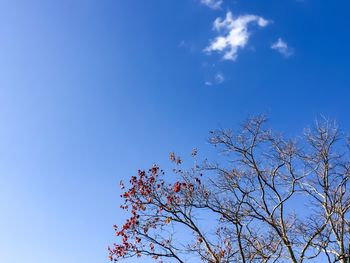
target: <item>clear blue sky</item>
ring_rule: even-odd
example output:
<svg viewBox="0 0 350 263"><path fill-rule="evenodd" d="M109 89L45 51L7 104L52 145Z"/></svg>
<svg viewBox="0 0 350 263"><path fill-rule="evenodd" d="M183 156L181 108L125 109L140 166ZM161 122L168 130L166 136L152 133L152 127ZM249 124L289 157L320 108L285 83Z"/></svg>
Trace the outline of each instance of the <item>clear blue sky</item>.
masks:
<svg viewBox="0 0 350 263"><path fill-rule="evenodd" d="M293 133L300 131L320 114L336 118L344 128L350 130L350 42L349 1L287 0L260 1L254 0L223 1L222 6L207 6L199 0L32 0L0 0L0 261L5 263L82 263L107 262L107 245L113 241L113 224L123 221L118 208L119 180L130 177L139 168L145 168L156 162L167 166L168 152L173 150L181 154L189 154L193 146L207 151L206 139L209 130L221 127L236 127L248 114L269 113L273 127ZM242 42L228 41L229 33L239 26ZM226 40L224 47L215 46L216 36ZM248 15L251 22L241 23ZM212 25L218 17L217 30ZM232 11L232 17L225 18Z"/></svg>

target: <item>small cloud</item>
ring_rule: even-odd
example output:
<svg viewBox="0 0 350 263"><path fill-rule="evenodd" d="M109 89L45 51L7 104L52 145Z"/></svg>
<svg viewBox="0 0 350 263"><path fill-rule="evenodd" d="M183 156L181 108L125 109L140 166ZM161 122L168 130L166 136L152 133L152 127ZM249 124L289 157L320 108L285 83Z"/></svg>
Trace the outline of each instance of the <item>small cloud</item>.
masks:
<svg viewBox="0 0 350 263"><path fill-rule="evenodd" d="M225 78L223 74L219 72L220 73L216 73L212 81L206 81L205 84L206 86L210 86L222 84L224 82Z"/></svg>
<svg viewBox="0 0 350 263"><path fill-rule="evenodd" d="M278 38L278 40L274 43L271 45L271 49L275 50L282 54L283 56L287 58L293 55L294 53L294 49L290 48L286 42L281 39L283 38Z"/></svg>
<svg viewBox="0 0 350 263"><path fill-rule="evenodd" d="M215 78L215 83L218 84L219 84L223 83L225 79L223 74L222 73L218 73L216 74L214 80Z"/></svg>
<svg viewBox="0 0 350 263"><path fill-rule="evenodd" d="M226 15L225 19L219 18L216 19L213 24L213 30L218 32L219 36L212 41L209 46L204 49L205 52L210 53L214 51L219 53L223 53L223 60L236 60L238 51L239 49L243 49L247 44L251 34L248 30L249 24L256 23L260 27L266 27L269 23L269 21L259 16L253 15L242 15L235 18L229 10Z"/></svg>
<svg viewBox="0 0 350 263"><path fill-rule="evenodd" d="M186 43L183 39L179 44L178 46L181 48L181 47L185 47L186 45Z"/></svg>
<svg viewBox="0 0 350 263"><path fill-rule="evenodd" d="M182 48L188 50L192 53L195 53L196 51L196 47L193 43L183 40L178 44L179 49L180 48Z"/></svg>
<svg viewBox="0 0 350 263"><path fill-rule="evenodd" d="M223 4L223 0L200 0L201 4L205 5L212 9L216 10L220 9L222 4Z"/></svg>

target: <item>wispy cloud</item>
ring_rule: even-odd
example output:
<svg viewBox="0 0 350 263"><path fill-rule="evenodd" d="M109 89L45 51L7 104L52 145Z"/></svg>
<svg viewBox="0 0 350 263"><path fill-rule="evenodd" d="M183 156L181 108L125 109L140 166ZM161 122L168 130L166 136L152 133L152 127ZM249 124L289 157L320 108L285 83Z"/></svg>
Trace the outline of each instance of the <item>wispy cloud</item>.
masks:
<svg viewBox="0 0 350 263"><path fill-rule="evenodd" d="M270 22L260 16L252 15L242 15L235 18L229 10L226 15L225 19L218 18L214 21L213 28L214 31L218 32L219 36L212 41L209 46L204 49L205 52L210 53L214 51L218 52L223 54L223 59L228 60L236 60L237 56L238 50L243 48L247 45L249 38L251 34L248 30L248 26L253 23L257 24L260 27L266 27Z"/></svg>
<svg viewBox="0 0 350 263"><path fill-rule="evenodd" d="M223 83L225 79L224 75L222 73L218 73L214 76L216 77L214 78L216 83L219 84Z"/></svg>
<svg viewBox="0 0 350 263"><path fill-rule="evenodd" d="M288 58L294 54L294 49L289 47L287 43L286 42L281 39L283 38L278 38L278 40L271 45L271 49L275 50L282 54L283 56Z"/></svg>
<svg viewBox="0 0 350 263"><path fill-rule="evenodd" d="M220 9L221 5L223 4L223 0L200 0L200 2L204 5L208 6L210 8L215 10Z"/></svg>
<svg viewBox="0 0 350 263"><path fill-rule="evenodd" d="M206 80L205 85L210 86L214 85L218 85L224 82L225 80L225 78L223 74L219 72L220 73L216 73L214 77L213 81L207 81Z"/></svg>
<svg viewBox="0 0 350 263"><path fill-rule="evenodd" d="M188 41L182 40L178 45L179 48L182 48L187 50L191 53L195 53L197 49L194 43Z"/></svg>

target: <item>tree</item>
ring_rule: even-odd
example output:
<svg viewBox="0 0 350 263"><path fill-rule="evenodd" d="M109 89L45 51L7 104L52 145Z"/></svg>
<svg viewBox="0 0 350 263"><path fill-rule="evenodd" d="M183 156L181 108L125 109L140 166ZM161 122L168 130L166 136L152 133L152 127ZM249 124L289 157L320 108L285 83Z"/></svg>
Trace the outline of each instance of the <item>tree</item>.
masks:
<svg viewBox="0 0 350 263"><path fill-rule="evenodd" d="M272 131L266 127L266 119L263 115L248 119L237 133L227 130L218 130L211 132L209 142L223 154L219 161L215 162L204 161L198 165L196 149L192 154L195 160L193 167L182 169L182 161L171 152L170 158L175 164L174 170L177 181L165 182L165 173L156 165L147 171L139 171L137 176L132 176L129 187L122 196L124 203L121 208L130 211L131 217L120 227L114 226L117 236L121 238L120 242L109 249L110 259L116 261L123 258L148 256L159 262L206 262L210 263L233 262L306 262L312 260L319 262L350 262L350 224L349 220L350 196L347 188L350 175L349 141L333 122L325 120L316 123L313 128L306 129L304 134L296 139L291 139Z"/></svg>

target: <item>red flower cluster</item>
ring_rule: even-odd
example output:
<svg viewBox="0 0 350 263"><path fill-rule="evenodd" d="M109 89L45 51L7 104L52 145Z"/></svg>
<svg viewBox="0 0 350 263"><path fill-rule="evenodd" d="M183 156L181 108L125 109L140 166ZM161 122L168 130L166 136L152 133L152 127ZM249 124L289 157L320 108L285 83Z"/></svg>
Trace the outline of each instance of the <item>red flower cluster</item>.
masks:
<svg viewBox="0 0 350 263"><path fill-rule="evenodd" d="M180 192L181 189L187 189L191 192L195 191L194 190L194 185L192 183L188 183L182 182L183 183L177 182L174 184L173 191L176 193ZM196 181L199 187L200 183L200 182L198 178L195 179L197 179Z"/></svg>
<svg viewBox="0 0 350 263"><path fill-rule="evenodd" d="M125 256L130 250L132 250L137 253L137 248L136 244L141 243L141 238L137 236L133 236L133 232L139 224L139 212L146 210L144 199L148 200L148 202L152 202L152 199L150 199L150 195L154 188L154 184L159 171L159 169L157 166L153 166L149 171L149 175L147 175L145 171L138 171L138 176L133 176L130 181L131 188L123 194L121 196L125 201L124 205L121 206L122 209L128 210L129 206L131 206L131 216L121 228L119 231L115 225L116 236L123 238L121 244L114 244L114 248L112 250L109 246L108 250L110 255L109 258L111 260ZM134 244L130 243L130 238L134 238ZM144 229L144 232L147 232L147 229Z"/></svg>
<svg viewBox="0 0 350 263"><path fill-rule="evenodd" d="M181 190L181 184L178 182L176 182L173 188L174 192L177 193Z"/></svg>
<svg viewBox="0 0 350 263"><path fill-rule="evenodd" d="M130 211L131 215L119 229L115 225L116 236L121 238L120 244L114 244L113 248L108 248L110 261L130 255L141 255L141 250L146 247L142 243L142 236L148 234L149 229L154 229L165 224L169 224L172 220L162 213L169 213L169 211L173 211L174 207L181 204L183 196L181 191L187 191L194 192L195 188L194 184L200 186L200 181L196 178L194 183L177 182L174 184L165 185L163 180L158 178L158 174L163 173L158 166L154 166L146 172L139 170L137 176L132 176L130 180L131 187L120 196L124 199L124 203L120 208ZM155 251L155 245L153 244L148 246L151 251ZM121 182L122 189L126 188L122 182ZM161 218L167 218L162 221Z"/></svg>

